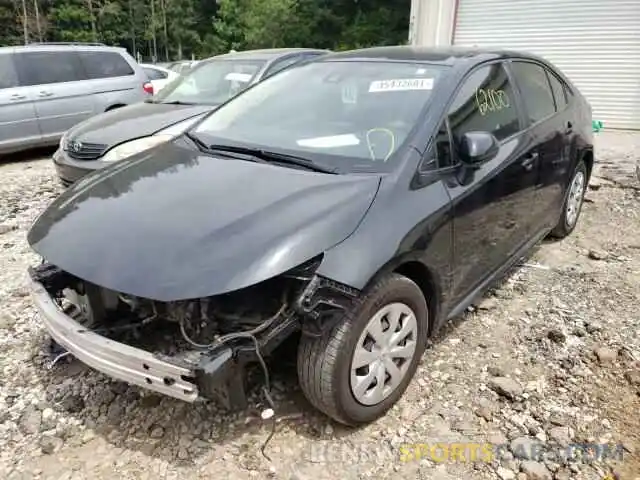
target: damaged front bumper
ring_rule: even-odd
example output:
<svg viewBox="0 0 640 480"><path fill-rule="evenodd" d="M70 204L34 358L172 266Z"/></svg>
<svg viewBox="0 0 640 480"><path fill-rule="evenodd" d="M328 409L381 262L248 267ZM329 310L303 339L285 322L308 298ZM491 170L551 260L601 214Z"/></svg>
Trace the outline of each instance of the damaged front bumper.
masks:
<svg viewBox="0 0 640 480"><path fill-rule="evenodd" d="M43 285L35 280L29 274L28 279L34 304L40 313L45 326L52 338L74 356L89 366L114 378L188 402L194 402L199 396L199 392L194 380L196 371L160 359L149 352L114 341L92 332L62 312Z"/></svg>
<svg viewBox="0 0 640 480"><path fill-rule="evenodd" d="M48 264L29 269L28 282L34 303L41 315L44 325L54 341L75 357L90 367L116 379L187 402L194 402L200 399L217 400L228 408L239 409L247 407L247 398L245 388L245 366L269 355L287 338L296 331L316 333L331 325L330 318L341 317L349 307L358 292L324 278L313 276L299 295L293 308L275 321L264 321L264 328L253 328L254 334L249 336L246 332L238 332L235 339L214 344L208 348L183 352L186 356L169 356L142 349L99 334L67 314L57 300L57 295L71 282L62 271Z"/></svg>

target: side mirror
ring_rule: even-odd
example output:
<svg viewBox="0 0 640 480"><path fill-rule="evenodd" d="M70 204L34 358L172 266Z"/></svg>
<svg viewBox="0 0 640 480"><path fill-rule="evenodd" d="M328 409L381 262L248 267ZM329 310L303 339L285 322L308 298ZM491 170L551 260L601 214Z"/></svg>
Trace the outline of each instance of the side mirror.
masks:
<svg viewBox="0 0 640 480"><path fill-rule="evenodd" d="M495 136L489 132L479 131L472 131L464 134L460 140L459 149L460 159L466 164L470 166L478 166L490 160L495 157L499 150L499 143Z"/></svg>

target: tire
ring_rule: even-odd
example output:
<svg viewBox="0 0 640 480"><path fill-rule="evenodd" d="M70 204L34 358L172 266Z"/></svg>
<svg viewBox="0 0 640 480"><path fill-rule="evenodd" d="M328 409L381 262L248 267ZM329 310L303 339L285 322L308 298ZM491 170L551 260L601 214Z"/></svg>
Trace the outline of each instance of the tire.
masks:
<svg viewBox="0 0 640 480"><path fill-rule="evenodd" d="M573 172L571 179L568 185L568 191L562 208L562 212L557 224L550 233L551 237L560 239L565 237L572 233L578 222L581 211L584 196L587 186L587 169L584 161L580 161ZM575 191L576 182L580 182L580 178L582 179L581 183L581 187L577 187L579 191ZM572 200L577 193L577 204ZM569 212L570 209L575 210L572 216Z"/></svg>
<svg viewBox="0 0 640 480"><path fill-rule="evenodd" d="M364 294L351 311L347 314L330 330L318 337L303 335L298 348L297 368L300 385L305 395L313 406L335 420L346 425L353 426L369 423L382 416L400 399L414 375L426 347L429 323L427 303L419 287L407 277L394 273L381 278ZM388 310L390 316L383 316L379 324L385 327L388 318L393 318L400 311L405 312L398 321L399 331L412 331L411 335L396 348L405 349L405 354L415 346L411 359L393 359L394 353L390 352L377 359L374 367L368 366L352 371L352 362L357 347L364 344L376 352L380 351L377 346L370 346L373 338L366 333L368 325ZM369 394L364 394L358 399L351 384L367 384L368 375L381 372L380 366L385 363L384 375L385 379L380 385L391 385L383 390L372 388ZM397 367L395 376L391 378L387 365ZM380 332L380 336L389 335L389 329ZM415 319L413 323L410 312Z"/></svg>

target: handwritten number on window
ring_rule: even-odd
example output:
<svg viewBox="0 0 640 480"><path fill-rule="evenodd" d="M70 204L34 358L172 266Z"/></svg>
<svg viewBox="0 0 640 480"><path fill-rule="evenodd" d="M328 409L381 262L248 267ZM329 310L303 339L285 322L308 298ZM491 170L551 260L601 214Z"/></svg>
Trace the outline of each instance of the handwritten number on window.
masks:
<svg viewBox="0 0 640 480"><path fill-rule="evenodd" d="M489 89L484 89L480 88L475 90L475 97L476 105L480 114L483 116L488 112L493 112L502 110L502 109L510 107L510 102L507 94L503 90Z"/></svg>

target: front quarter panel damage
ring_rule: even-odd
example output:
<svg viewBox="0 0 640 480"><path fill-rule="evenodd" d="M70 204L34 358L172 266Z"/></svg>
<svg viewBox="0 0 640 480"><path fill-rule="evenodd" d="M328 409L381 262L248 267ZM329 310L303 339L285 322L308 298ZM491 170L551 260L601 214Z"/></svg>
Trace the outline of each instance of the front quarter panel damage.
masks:
<svg viewBox="0 0 640 480"><path fill-rule="evenodd" d="M348 238L358 227L376 195L381 178L373 175L331 175L247 162L201 157L175 145L157 147L152 158L128 162L120 170L112 169L90 186L73 188L61 195L35 222L28 235L29 243L45 260L86 281L112 290L159 301L171 301L216 295L241 289L273 277L310 259Z"/></svg>
<svg viewBox="0 0 640 480"><path fill-rule="evenodd" d="M326 251L323 260L316 274L359 291L365 291L379 275L392 271L406 262L418 262L426 267L433 277L435 292L444 306L448 300L451 268L453 261L453 251L452 247L453 229L449 196L440 180L422 188L411 191L399 192L383 181L370 210L355 233L333 248Z"/></svg>

